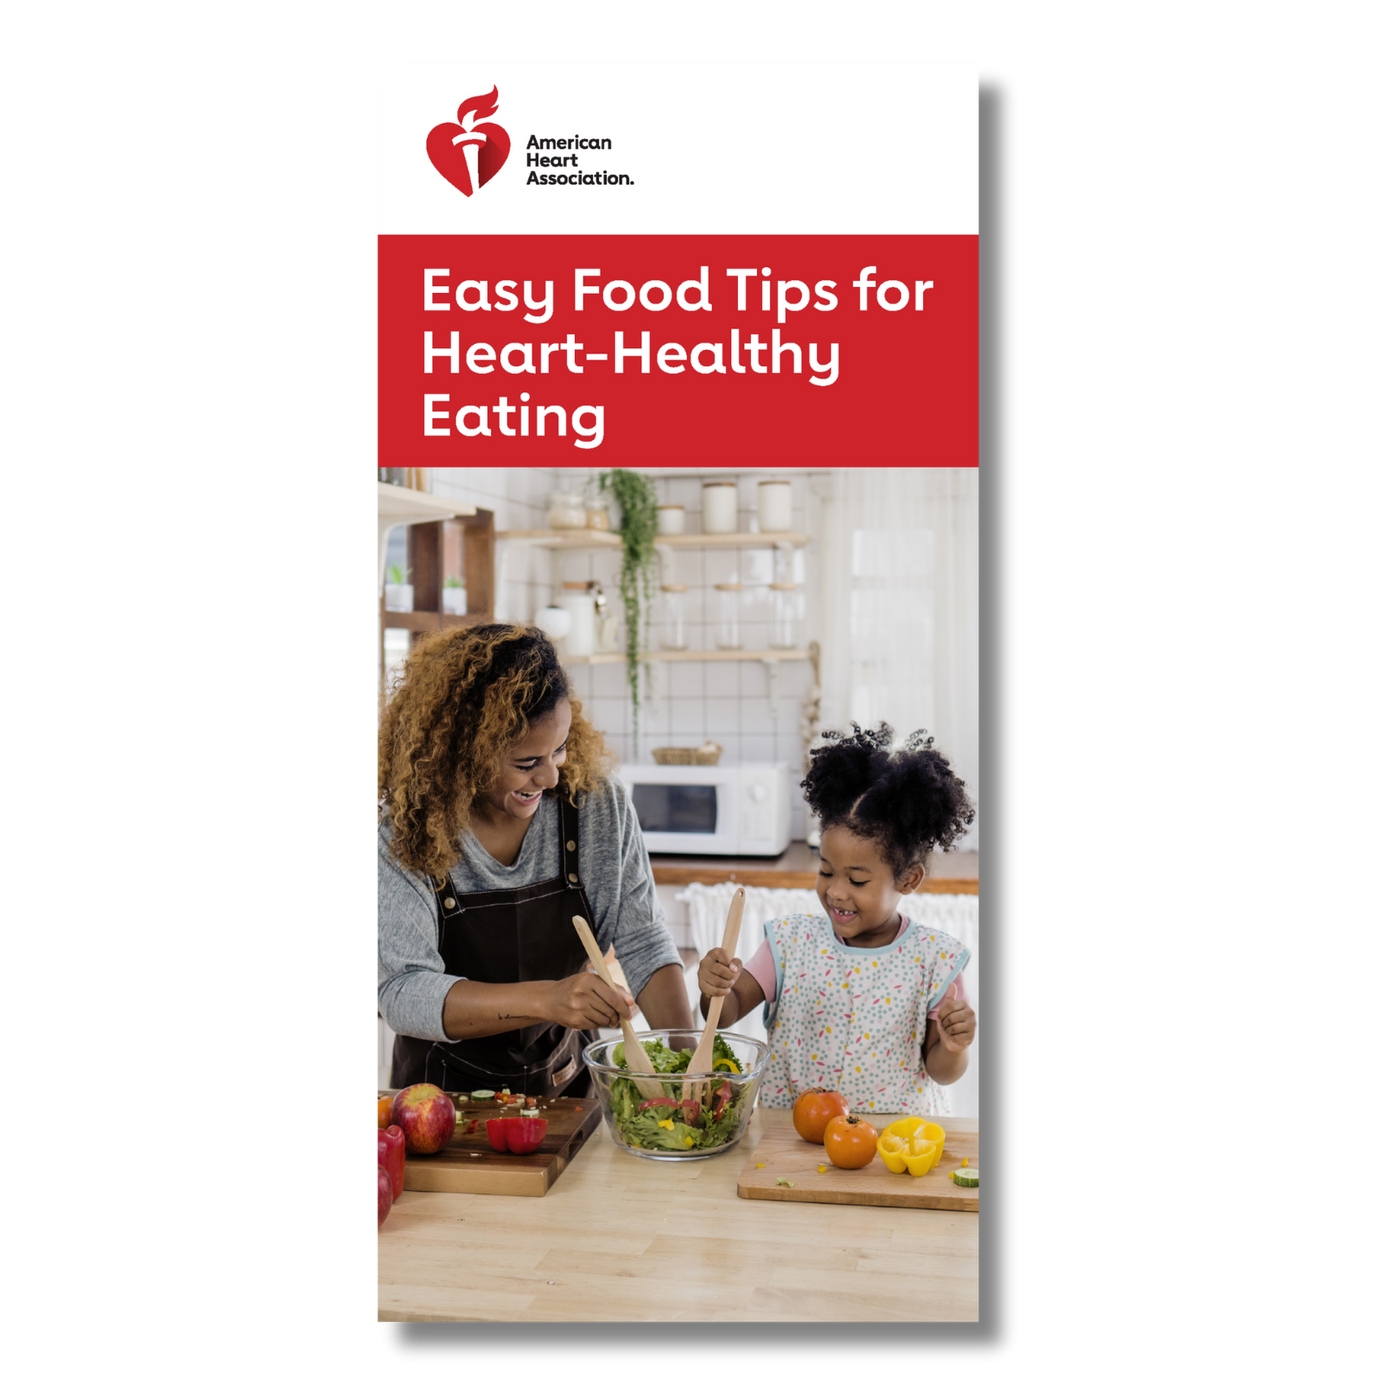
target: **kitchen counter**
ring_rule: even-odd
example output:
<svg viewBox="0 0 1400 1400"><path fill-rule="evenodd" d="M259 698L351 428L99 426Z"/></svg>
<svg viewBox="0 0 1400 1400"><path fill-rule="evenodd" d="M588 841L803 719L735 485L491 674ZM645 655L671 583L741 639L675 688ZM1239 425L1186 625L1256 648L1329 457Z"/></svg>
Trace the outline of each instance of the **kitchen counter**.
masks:
<svg viewBox="0 0 1400 1400"><path fill-rule="evenodd" d="M813 888L818 865L817 855L802 841L792 843L782 855L770 859L679 855L654 855L650 858L655 882L659 885L716 884L730 881L755 887L786 888ZM935 851L929 860L925 879L919 888L919 893L979 894L978 851L957 851L949 852Z"/></svg>
<svg viewBox="0 0 1400 1400"><path fill-rule="evenodd" d="M737 1181L767 1125L791 1123L787 1109L756 1109L744 1138L729 1152L703 1161L654 1162L633 1157L615 1146L603 1122L543 1199L405 1191L379 1232L379 1318L392 1321L746 1321L779 1322L972 1321L978 1318L978 1213L746 1200L737 1197ZM950 1129L977 1130L977 1119L939 1119ZM870 1115L879 1126L894 1115Z"/></svg>

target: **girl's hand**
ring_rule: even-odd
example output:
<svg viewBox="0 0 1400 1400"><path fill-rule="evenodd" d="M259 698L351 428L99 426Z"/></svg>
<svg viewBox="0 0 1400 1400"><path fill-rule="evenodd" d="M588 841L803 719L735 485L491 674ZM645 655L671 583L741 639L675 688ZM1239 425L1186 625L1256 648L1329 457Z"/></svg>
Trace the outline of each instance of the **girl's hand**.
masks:
<svg viewBox="0 0 1400 1400"><path fill-rule="evenodd" d="M630 996L609 986L590 969L548 985L544 1000L545 1020L576 1029L614 1028L620 1025L623 1015L630 1019L635 1003Z"/></svg>
<svg viewBox="0 0 1400 1400"><path fill-rule="evenodd" d="M736 958L729 962L725 960L722 949L716 948L709 951L698 965L697 973L700 990L707 999L723 998L734 986L742 969L742 961Z"/></svg>
<svg viewBox="0 0 1400 1400"><path fill-rule="evenodd" d="M970 1046L975 1036L976 1020L974 1011L967 1002L959 1000L946 1000L936 1008L935 1022L942 1045L948 1050L955 1053L965 1050Z"/></svg>

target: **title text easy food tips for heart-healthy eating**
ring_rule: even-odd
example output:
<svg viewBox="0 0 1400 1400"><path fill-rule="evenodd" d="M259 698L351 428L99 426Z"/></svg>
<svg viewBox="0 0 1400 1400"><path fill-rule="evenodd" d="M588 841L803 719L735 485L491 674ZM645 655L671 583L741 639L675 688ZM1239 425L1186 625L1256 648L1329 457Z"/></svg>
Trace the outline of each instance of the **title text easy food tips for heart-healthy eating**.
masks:
<svg viewBox="0 0 1400 1400"><path fill-rule="evenodd" d="M766 338L754 330L741 343L741 329L731 326L724 338L652 345L651 331L614 331L611 350L592 349L571 330L561 341L473 340L464 345L462 331L423 332L423 374L435 378L442 375L586 374L594 362L611 363L612 373L727 375L805 374L807 383L821 389L836 384L840 371L840 346L836 341L803 343L784 339L781 329L792 315L834 311L839 305L838 280L772 279L771 267L726 268L726 290L736 314L758 310L774 315L777 323ZM424 393L423 436L522 437L574 434L572 446L588 450L604 441L604 404L532 405L530 392L518 392L516 403L503 393L495 404L455 402L453 393ZM555 314L555 282L546 279L537 297L535 281L468 279L453 281L451 268L424 268L424 312L520 313L528 324L543 325ZM687 313L713 313L709 266L700 266L698 276L673 287L664 280L647 280L639 288L623 278L600 283L601 268L574 268L573 311L579 314L602 307L611 313L662 312L673 306ZM922 313L933 305L933 280L881 279L872 264L850 282L861 312Z"/></svg>

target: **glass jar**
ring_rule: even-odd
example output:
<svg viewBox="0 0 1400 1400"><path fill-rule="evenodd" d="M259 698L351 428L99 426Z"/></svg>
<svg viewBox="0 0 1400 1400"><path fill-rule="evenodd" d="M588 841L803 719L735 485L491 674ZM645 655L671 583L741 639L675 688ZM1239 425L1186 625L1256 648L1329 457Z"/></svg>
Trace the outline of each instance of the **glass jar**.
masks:
<svg viewBox="0 0 1400 1400"><path fill-rule="evenodd" d="M722 583L714 586L718 596L718 615L715 635L717 649L736 650L741 648L740 631L740 596L743 585L735 583Z"/></svg>
<svg viewBox="0 0 1400 1400"><path fill-rule="evenodd" d="M703 529L706 534L737 534L737 485L734 481L705 483L702 489Z"/></svg>
<svg viewBox="0 0 1400 1400"><path fill-rule="evenodd" d="M764 532L780 533L792 531L792 507L791 484L784 479L758 482L757 491L759 529Z"/></svg>
<svg viewBox="0 0 1400 1400"><path fill-rule="evenodd" d="M662 614L659 644L661 650L679 651L687 648L685 620L685 597L689 588L685 585L663 584L659 588L662 595Z"/></svg>
<svg viewBox="0 0 1400 1400"><path fill-rule="evenodd" d="M547 529L579 529L586 528L587 518L582 494L577 492L555 492L548 495Z"/></svg>
<svg viewBox="0 0 1400 1400"><path fill-rule="evenodd" d="M769 585L770 612L769 644L775 650L793 650L797 645L798 624L800 620L802 595L796 584L792 583L777 582Z"/></svg>
<svg viewBox="0 0 1400 1400"><path fill-rule="evenodd" d="M590 494L585 501L585 511L586 529L602 531L611 531L611 526L607 498L597 494Z"/></svg>

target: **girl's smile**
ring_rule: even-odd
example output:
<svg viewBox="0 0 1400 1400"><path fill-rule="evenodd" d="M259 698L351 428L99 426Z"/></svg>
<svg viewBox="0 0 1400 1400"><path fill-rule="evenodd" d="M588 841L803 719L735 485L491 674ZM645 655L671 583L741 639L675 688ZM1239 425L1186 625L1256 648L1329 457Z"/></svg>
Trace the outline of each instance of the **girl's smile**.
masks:
<svg viewBox="0 0 1400 1400"><path fill-rule="evenodd" d="M878 844L843 827L833 826L823 829L819 848L820 866L816 881L816 893L835 930L850 944L874 948L892 942L899 934L898 902L901 896L917 888L924 875L922 864L913 867L899 880L885 859Z"/></svg>

